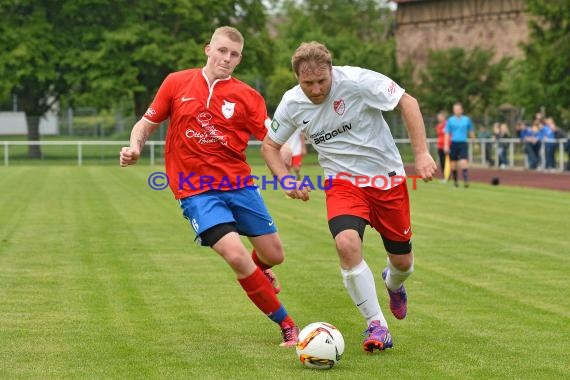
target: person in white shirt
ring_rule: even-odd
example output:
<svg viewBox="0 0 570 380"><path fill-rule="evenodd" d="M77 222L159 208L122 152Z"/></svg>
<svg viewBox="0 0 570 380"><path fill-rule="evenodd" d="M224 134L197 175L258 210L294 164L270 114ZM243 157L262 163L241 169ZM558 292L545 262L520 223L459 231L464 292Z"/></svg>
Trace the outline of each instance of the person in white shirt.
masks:
<svg viewBox="0 0 570 380"><path fill-rule="evenodd" d="M303 157L307 152L304 133L303 135L300 129L297 129L291 136L286 143L290 150L289 154L291 157L289 158L290 162L288 161L286 156L284 156L286 149L281 150L284 161L289 164L288 169L292 169L295 174L296 180L301 180L301 173L302 161Z"/></svg>
<svg viewBox="0 0 570 380"><path fill-rule="evenodd" d="M413 273L413 261L409 199L403 163L382 112L399 108L405 121L415 157L415 169L424 181L431 181L437 167L427 148L424 124L418 102L391 79L377 72L357 67L333 66L331 54L323 44L317 42L301 43L292 58L292 67L299 84L284 93L262 146L264 159L271 170L285 184L284 190L289 197L306 201L309 197L309 188L300 186L301 182L287 178L288 172L280 156L279 149L297 129L306 135L317 152L320 165L324 169L327 213L329 228L335 241L344 284L353 302L367 322L366 336L363 345L364 351L384 350L393 346L392 338L378 301L373 273L363 258L362 243L365 227L368 223L379 232L388 255L387 266L382 273L390 299L390 308L396 319L403 319L407 312L407 296L403 283Z"/></svg>

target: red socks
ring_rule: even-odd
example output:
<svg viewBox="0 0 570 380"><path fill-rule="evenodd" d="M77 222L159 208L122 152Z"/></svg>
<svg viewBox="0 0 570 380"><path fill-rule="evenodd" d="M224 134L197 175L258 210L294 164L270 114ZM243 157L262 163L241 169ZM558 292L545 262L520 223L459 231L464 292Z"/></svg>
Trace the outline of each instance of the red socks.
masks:
<svg viewBox="0 0 570 380"><path fill-rule="evenodd" d="M269 269L273 266L264 263L260 260L257 254L255 249L253 249L251 256L255 264L263 271L267 269Z"/></svg>
<svg viewBox="0 0 570 380"><path fill-rule="evenodd" d="M251 275L238 281L252 302L266 315L272 320L277 323L280 324L285 321L288 316L286 311L276 296L273 288L269 281L265 276L259 266Z"/></svg>

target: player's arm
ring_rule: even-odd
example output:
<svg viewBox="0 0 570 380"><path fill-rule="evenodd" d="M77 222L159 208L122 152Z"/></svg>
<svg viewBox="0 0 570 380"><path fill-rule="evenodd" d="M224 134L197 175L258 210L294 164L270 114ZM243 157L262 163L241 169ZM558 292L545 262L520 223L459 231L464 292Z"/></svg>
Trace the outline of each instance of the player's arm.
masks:
<svg viewBox="0 0 570 380"><path fill-rule="evenodd" d="M134 126L131 132L130 141L130 147L122 147L120 154L120 165L123 167L136 164L140 156L140 154L148 138L159 125L150 122L143 118L142 117Z"/></svg>
<svg viewBox="0 0 570 380"><path fill-rule="evenodd" d="M286 167L288 171L290 171L292 164L292 151L290 146L287 142L281 146L280 150L281 158ZM272 173L273 174L275 175L276 174Z"/></svg>
<svg viewBox="0 0 570 380"><path fill-rule="evenodd" d="M277 143L270 138L268 133L265 137L262 144L262 154L265 161L270 170L279 180L284 186L285 193L290 197L296 199L300 199L306 202L309 198L309 189L305 187L299 190L297 181L293 178L287 179L286 177L290 174L284 162L281 153L282 144Z"/></svg>
<svg viewBox="0 0 570 380"><path fill-rule="evenodd" d="M474 140L476 138L474 130L475 129L471 120L469 118L469 136L471 140Z"/></svg>
<svg viewBox="0 0 570 380"><path fill-rule="evenodd" d="M303 155L303 156L307 154L307 149L305 139L305 137L304 133L300 133L299 136L299 137L301 141L301 155Z"/></svg>
<svg viewBox="0 0 570 380"><path fill-rule="evenodd" d="M404 92L398 104L401 110L403 118L407 128L415 158L415 168L424 181L430 181L437 168L435 162L429 153L427 143L425 131L425 127L419 105L416 99Z"/></svg>

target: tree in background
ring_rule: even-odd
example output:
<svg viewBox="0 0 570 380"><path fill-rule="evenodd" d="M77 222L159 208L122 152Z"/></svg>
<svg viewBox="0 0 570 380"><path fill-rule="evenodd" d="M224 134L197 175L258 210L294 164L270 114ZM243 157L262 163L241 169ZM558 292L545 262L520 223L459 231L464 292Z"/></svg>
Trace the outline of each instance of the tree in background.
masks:
<svg viewBox="0 0 570 380"><path fill-rule="evenodd" d="M395 56L395 44L392 32L394 21L392 11L386 7L384 1L370 0L306 0L302 2L291 0L285 0L276 5L271 27L275 29L277 36L275 40L275 69L268 79L267 100L270 109L275 107L285 91L296 83L291 67L291 55L301 42L315 40L324 43L330 50L333 56L333 64L359 66L381 72L398 80Z"/></svg>
<svg viewBox="0 0 570 380"><path fill-rule="evenodd" d="M127 2L108 2L116 8L117 19L106 25L100 34L95 34L95 46L82 52L79 58L83 68L75 72L76 82L81 83L79 92L83 94L82 101L102 107L110 107L109 100L117 101L124 98L132 99L135 116L140 117L145 112L160 84L169 73L191 67L202 67L205 62L204 48L216 26L231 25L237 27L245 36L244 58L235 74L239 77L255 83L255 78L261 75L267 75L271 70L271 46L265 26L265 9L261 1L236 1L228 0L212 2L208 0L197 0L191 1L177 0L179 1L141 2L135 8Z"/></svg>
<svg viewBox="0 0 570 380"><path fill-rule="evenodd" d="M207 0L140 1L134 5L133 1L121 2L109 0L38 0L18 1L0 0L0 47L3 53L0 57L0 98L9 99L12 94L18 95L19 108L27 113L29 140L39 140L39 118L64 99L73 104L81 103L102 108L111 108L129 98L138 117L143 114L163 79L170 72L204 64L205 58L203 49L215 27L223 25L237 26L246 38L243 61L235 75L256 82L256 77L269 75L273 68L270 39L265 28L266 22L265 8L261 0L220 0L214 2ZM36 158L41 156L39 146L30 146L29 155Z"/></svg>
<svg viewBox="0 0 570 380"><path fill-rule="evenodd" d="M435 113L441 110L450 110L454 102L461 101L467 112L482 115L488 113L491 105L496 105L502 99L500 84L505 70L508 66L509 58L504 58L493 64L494 52L477 47L470 51L459 48L452 48L448 50L430 52L426 66L420 73L419 96L421 100L423 111Z"/></svg>
<svg viewBox="0 0 570 380"><path fill-rule="evenodd" d="M527 0L527 9L530 14L535 16L529 22L531 30L529 43L524 45L525 58L515 62L510 76L505 85L508 97L516 104L525 108L531 116L543 106L546 107L547 114L553 116L566 125L570 125L570 2L566 0L562 1L538 0Z"/></svg>
<svg viewBox="0 0 570 380"><path fill-rule="evenodd" d="M28 138L31 142L39 140L39 121L42 116L56 105L62 95L66 94L70 87L65 74L70 70L70 59L78 53L73 47L72 35L61 32L71 21L58 18L56 2L36 1L19 2L11 1L0 1L0 45L2 52L0 56L0 97L6 99L16 94L20 108L26 111L28 127ZM41 154L40 146L30 144L28 152L29 158L39 158Z"/></svg>

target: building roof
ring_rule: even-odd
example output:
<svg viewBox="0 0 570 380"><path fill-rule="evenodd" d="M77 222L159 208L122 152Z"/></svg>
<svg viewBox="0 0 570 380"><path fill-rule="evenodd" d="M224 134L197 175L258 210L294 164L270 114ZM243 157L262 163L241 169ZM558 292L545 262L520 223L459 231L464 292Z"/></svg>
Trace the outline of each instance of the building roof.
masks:
<svg viewBox="0 0 570 380"><path fill-rule="evenodd" d="M404 3L417 2L421 2L426 0L390 0L390 1L398 4Z"/></svg>

